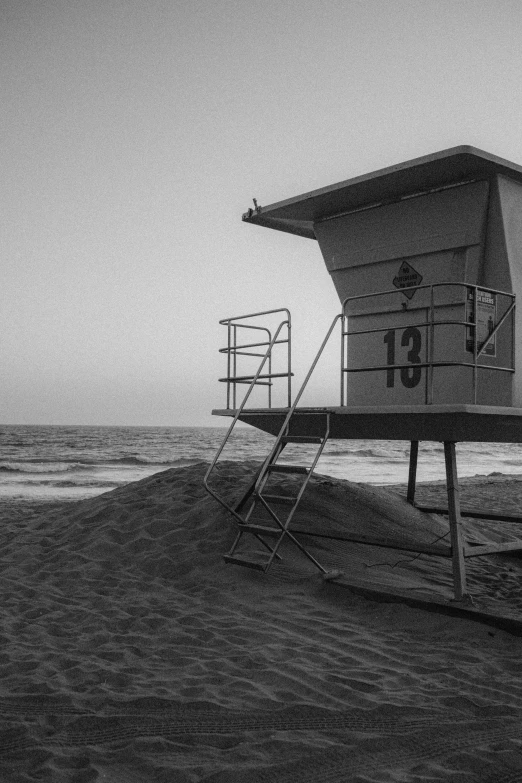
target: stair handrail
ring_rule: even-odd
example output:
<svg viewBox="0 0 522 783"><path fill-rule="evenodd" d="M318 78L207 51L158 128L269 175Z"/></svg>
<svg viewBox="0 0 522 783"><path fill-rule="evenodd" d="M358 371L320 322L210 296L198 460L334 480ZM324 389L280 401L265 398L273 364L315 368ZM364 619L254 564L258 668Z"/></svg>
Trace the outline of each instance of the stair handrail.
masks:
<svg viewBox="0 0 522 783"><path fill-rule="evenodd" d="M334 318L323 341L297 394L285 417L283 424L267 457L263 463L256 482L254 491L258 490L260 481L262 480L266 467L275 455L285 434L287 428L291 419L311 377L324 350L338 321L344 318L343 313L339 313Z"/></svg>
<svg viewBox="0 0 522 783"><path fill-rule="evenodd" d="M234 509L209 486L209 478L217 463L243 410L250 395L262 371L267 360L271 357L271 353L281 331L285 325L288 326L290 340L290 328L291 320L290 311L286 308L278 308L280 309L251 314L243 317L251 317L257 315L263 315L278 312L286 312L287 318L280 323L270 341L266 352L262 359L258 368L239 407L235 413L231 423L219 448L203 478L203 483L206 490L241 523L242 519ZM219 323L224 323L234 319L225 319ZM291 373L290 365L287 372Z"/></svg>

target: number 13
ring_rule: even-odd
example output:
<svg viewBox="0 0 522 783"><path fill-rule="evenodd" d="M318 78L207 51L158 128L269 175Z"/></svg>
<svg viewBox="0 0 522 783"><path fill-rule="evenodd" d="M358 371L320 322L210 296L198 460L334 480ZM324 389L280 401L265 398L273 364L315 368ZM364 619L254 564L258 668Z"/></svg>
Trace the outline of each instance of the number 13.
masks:
<svg viewBox="0 0 522 783"><path fill-rule="evenodd" d="M416 327L408 327L403 331L401 342L401 347L410 347L407 356L407 361L413 365L419 364L421 361L420 353L422 342L421 332ZM396 364L395 355L395 329L387 331L384 337L384 342L387 347L387 364L391 366L387 369L386 384L388 388L394 387L395 383L395 369L392 367ZM400 378L403 385L407 388L414 388L420 382L422 371L422 367L404 367L400 369Z"/></svg>

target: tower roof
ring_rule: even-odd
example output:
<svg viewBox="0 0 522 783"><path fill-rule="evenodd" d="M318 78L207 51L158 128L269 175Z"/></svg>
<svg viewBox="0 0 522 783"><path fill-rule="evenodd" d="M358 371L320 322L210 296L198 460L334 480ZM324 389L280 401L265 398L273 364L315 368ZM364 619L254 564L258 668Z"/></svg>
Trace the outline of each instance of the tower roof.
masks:
<svg viewBox="0 0 522 783"><path fill-rule="evenodd" d="M313 224L319 221L386 203L397 201L427 192L487 178L499 173L522 183L522 167L484 151L465 145L448 149L382 169L247 212L243 216L243 221L315 239Z"/></svg>

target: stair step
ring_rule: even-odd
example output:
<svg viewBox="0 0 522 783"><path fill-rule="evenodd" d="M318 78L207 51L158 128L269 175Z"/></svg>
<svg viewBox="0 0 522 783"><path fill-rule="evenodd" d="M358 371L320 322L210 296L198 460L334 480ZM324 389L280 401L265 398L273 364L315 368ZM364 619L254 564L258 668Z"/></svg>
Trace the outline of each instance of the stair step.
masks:
<svg viewBox="0 0 522 783"><path fill-rule="evenodd" d="M286 444L290 443L301 444L308 444L306 443L315 444L321 444L323 439L318 436L294 436L290 435L288 436L284 436L281 438L281 442Z"/></svg>
<svg viewBox="0 0 522 783"><path fill-rule="evenodd" d="M268 565L268 558L263 560L259 559L262 554L263 558L265 553L253 553L257 559L253 559L236 555L224 555L224 559L226 563L238 565L245 567L251 568L256 570L265 571Z"/></svg>
<svg viewBox="0 0 522 783"><path fill-rule="evenodd" d="M289 497L288 496L276 495L264 494L259 496L267 503L276 503L293 506L295 503L295 498Z"/></svg>
<svg viewBox="0 0 522 783"><path fill-rule="evenodd" d="M282 534L282 530L279 528L271 527L253 523L255 524L247 524L238 526L241 532L246 532L259 533L261 534L278 536Z"/></svg>
<svg viewBox="0 0 522 783"><path fill-rule="evenodd" d="M309 469L303 466L296 466L285 464L273 464L268 466L268 470L271 472L281 473L302 474L308 475Z"/></svg>

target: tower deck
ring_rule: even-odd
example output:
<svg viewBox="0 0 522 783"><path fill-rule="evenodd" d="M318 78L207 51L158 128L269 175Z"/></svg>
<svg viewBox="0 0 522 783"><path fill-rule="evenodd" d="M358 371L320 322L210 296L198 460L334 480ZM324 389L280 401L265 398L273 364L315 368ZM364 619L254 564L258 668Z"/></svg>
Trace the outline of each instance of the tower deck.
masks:
<svg viewBox="0 0 522 783"><path fill-rule="evenodd" d="M292 435L313 435L316 428L320 425L316 414L320 411L330 412L330 439L373 439L419 441L490 442L522 443L522 408L457 404L453 405L419 405L347 407L297 407L292 418ZM273 435L279 434L289 408L253 408L242 410L238 418L242 422ZM237 411L233 409L216 409L211 412L217 416L234 417Z"/></svg>

